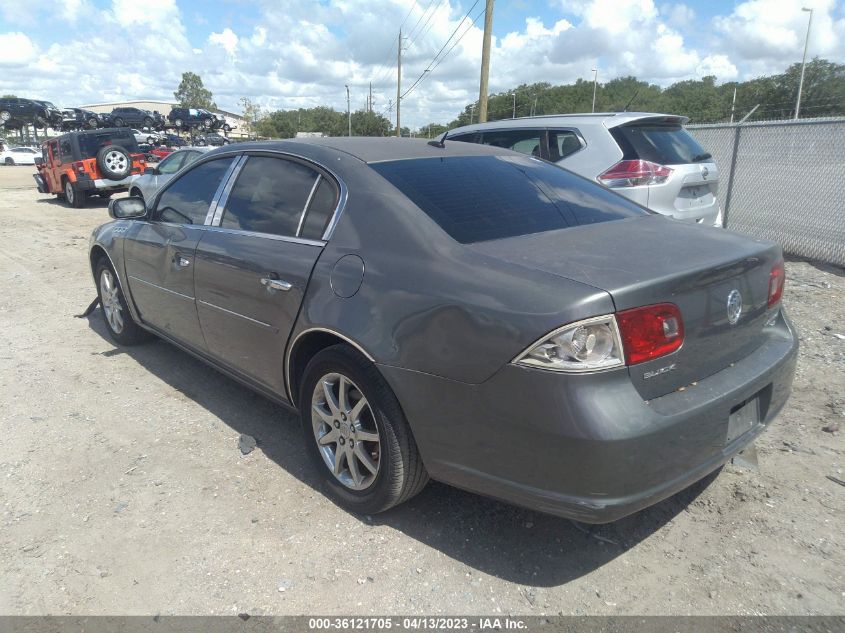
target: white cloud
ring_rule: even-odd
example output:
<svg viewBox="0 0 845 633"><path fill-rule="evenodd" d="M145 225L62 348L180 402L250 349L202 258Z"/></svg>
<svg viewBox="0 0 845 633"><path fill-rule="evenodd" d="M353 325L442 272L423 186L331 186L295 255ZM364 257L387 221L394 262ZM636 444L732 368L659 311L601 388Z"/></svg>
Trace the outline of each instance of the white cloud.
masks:
<svg viewBox="0 0 845 633"><path fill-rule="evenodd" d="M15 27L0 35L0 90L69 105L123 98L170 99L184 70L199 73L221 107L238 111L238 99L246 95L264 107L289 108L327 105L346 110L345 83L350 85L353 108L362 108L372 80L377 111L387 111L389 101L396 98L396 28L409 12L410 0L255 0L250 4L259 17L252 23L204 17L215 27L197 21L195 6L185 0L100 0L108 5L100 21L78 20L63 29L38 29L32 21L51 16L47 6L18 11L24 3L0 1L0 18ZM543 81L555 84L592 79L591 69L598 64L600 81L631 74L664 86L679 80L715 74L721 82L780 71L800 58L808 14L800 12L801 0L745 0L710 22L691 8L698 4L656 0L558 0L559 14L539 18L528 8L524 21L493 38L490 91L499 92L521 84ZM454 0L415 3L404 28L403 91L412 86L457 27L460 41L403 102L403 123L415 126L434 121L448 121L477 97L482 33L480 24L461 23L471 3ZM845 62L845 26L843 0L802 0L815 6L809 54ZM93 0L56 0L67 20L90 11ZM85 73L78 73L79 59L85 59Z"/></svg>
<svg viewBox="0 0 845 633"><path fill-rule="evenodd" d="M19 32L0 33L0 51L4 51L0 55L0 67L7 66L9 67L22 66L35 60L37 54L36 47L26 34Z"/></svg>

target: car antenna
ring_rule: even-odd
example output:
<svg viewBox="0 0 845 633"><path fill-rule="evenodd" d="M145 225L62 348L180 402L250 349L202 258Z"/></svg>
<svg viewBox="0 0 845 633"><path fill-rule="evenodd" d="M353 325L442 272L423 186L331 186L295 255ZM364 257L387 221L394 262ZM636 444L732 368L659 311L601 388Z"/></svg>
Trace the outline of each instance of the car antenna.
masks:
<svg viewBox="0 0 845 633"><path fill-rule="evenodd" d="M629 107L634 100L637 96L639 92L639 87L635 92L634 94L625 106L623 112L627 112Z"/></svg>
<svg viewBox="0 0 845 633"><path fill-rule="evenodd" d="M447 137L448 132L444 132L444 133L440 140L435 139L428 141L428 145L440 148L445 148L445 141Z"/></svg>

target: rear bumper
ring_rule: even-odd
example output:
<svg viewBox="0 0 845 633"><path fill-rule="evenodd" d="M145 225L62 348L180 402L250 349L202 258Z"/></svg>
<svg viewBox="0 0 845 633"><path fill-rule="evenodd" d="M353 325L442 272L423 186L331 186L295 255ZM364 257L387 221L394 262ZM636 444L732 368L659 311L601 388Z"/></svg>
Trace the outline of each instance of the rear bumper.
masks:
<svg viewBox="0 0 845 633"><path fill-rule="evenodd" d="M78 189L82 191L102 191L106 190L113 191L126 191L137 176L137 173L120 180L98 179L93 180L79 178L76 183Z"/></svg>
<svg viewBox="0 0 845 633"><path fill-rule="evenodd" d="M625 369L589 375L566 375L508 365L484 383L471 385L387 366L379 366L400 400L431 477L453 485L533 509L591 523L611 522L662 500L709 474L760 435L786 402L792 385L798 342L782 311L766 343L746 358L688 388L645 402L636 392ZM760 420L744 434L727 442L730 411L754 396L760 400Z"/></svg>

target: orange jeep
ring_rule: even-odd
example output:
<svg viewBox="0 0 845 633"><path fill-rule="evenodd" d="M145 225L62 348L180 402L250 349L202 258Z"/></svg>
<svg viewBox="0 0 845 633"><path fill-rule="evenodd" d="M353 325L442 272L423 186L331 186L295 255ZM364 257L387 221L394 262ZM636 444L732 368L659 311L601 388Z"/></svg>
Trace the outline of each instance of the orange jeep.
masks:
<svg viewBox="0 0 845 633"><path fill-rule="evenodd" d="M129 128L108 128L67 133L42 143L42 157L36 157L37 172L34 176L39 192L56 194L59 199L65 199L70 206L78 208L84 206L89 195L108 197L114 193L127 190L133 176L143 173L146 167L144 154L140 151L134 136Z"/></svg>

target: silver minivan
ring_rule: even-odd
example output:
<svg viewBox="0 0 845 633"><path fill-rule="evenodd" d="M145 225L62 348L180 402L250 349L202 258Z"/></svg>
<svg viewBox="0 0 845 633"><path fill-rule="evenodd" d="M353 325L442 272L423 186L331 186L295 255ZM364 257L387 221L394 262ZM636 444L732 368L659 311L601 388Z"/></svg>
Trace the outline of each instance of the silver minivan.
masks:
<svg viewBox="0 0 845 633"><path fill-rule="evenodd" d="M722 226L722 213L717 197L719 174L714 160L684 128L688 117L650 113L621 112L615 113L552 115L500 120L456 128L446 133L446 139L504 147L550 161L601 184L654 211L677 219L718 227Z"/></svg>

